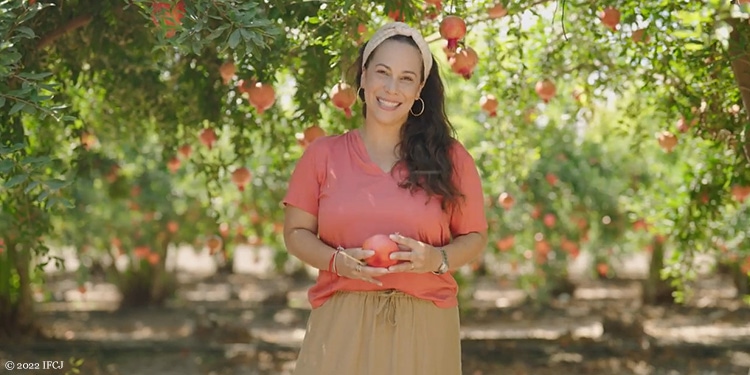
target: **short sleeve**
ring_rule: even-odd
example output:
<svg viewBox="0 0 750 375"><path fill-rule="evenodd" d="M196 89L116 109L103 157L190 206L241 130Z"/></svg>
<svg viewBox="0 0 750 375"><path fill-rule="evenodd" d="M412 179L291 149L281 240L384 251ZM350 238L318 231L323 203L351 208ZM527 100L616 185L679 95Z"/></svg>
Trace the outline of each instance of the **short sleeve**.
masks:
<svg viewBox="0 0 750 375"><path fill-rule="evenodd" d="M451 153L453 158L455 173L454 179L460 192L464 195L463 199L459 199L458 204L452 211L450 221L450 227L451 235L454 237L474 232L484 232L488 227L484 204L484 193L482 187L482 182L477 167L473 158L463 145L457 142L453 146Z"/></svg>
<svg viewBox="0 0 750 375"><path fill-rule="evenodd" d="M318 216L319 200L321 188L325 174L326 152L326 141L321 137L309 145L303 153L296 165L289 180L286 194L282 202L285 206L290 205L301 209L315 216Z"/></svg>

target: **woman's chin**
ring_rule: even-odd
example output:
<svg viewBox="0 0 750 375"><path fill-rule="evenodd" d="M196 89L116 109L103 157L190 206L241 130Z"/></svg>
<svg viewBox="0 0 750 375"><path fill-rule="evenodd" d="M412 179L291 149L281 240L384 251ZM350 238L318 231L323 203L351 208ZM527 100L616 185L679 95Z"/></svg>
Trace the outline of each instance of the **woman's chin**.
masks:
<svg viewBox="0 0 750 375"><path fill-rule="evenodd" d="M368 111L368 118L373 118L378 123L385 126L399 126L403 125L408 117L408 113L402 113L402 111L381 111L377 109L373 111Z"/></svg>

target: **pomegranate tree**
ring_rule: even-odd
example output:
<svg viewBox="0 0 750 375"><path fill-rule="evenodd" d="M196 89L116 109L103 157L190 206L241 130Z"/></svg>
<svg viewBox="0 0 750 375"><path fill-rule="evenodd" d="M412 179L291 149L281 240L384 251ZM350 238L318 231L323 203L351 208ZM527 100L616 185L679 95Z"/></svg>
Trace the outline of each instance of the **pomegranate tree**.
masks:
<svg viewBox="0 0 750 375"><path fill-rule="evenodd" d="M458 41L464 37L467 29L465 21L461 17L453 15L444 17L439 26L439 32L442 38L446 39L448 43L446 47L450 50L455 50L458 46Z"/></svg>

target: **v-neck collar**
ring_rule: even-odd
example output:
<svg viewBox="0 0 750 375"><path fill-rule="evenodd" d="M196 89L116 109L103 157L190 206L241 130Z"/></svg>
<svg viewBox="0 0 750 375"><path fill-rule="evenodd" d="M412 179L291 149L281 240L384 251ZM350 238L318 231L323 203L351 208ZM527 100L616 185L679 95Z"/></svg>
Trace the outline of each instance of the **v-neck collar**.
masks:
<svg viewBox="0 0 750 375"><path fill-rule="evenodd" d="M368 152L364 143L364 141L360 133L359 129L354 129L349 131L350 137L353 147L355 153L359 159L360 163L366 172L376 175L384 175L391 176L394 172L399 164L398 162L393 165L390 171L385 171L373 161Z"/></svg>

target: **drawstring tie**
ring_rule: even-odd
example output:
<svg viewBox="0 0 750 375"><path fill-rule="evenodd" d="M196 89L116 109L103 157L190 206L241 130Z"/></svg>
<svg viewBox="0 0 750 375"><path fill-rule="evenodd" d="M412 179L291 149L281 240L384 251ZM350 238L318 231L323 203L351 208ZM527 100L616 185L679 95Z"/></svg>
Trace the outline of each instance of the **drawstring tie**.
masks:
<svg viewBox="0 0 750 375"><path fill-rule="evenodd" d="M376 315L380 315L382 313L386 313L386 320L391 323L392 326L396 326L396 307L395 298L399 298L395 290L388 290L379 294L379 303Z"/></svg>

